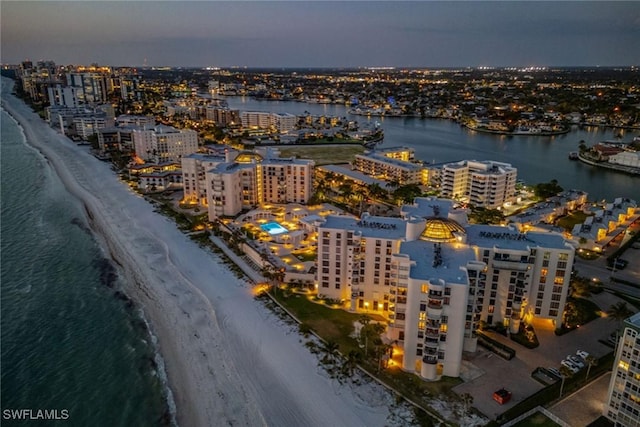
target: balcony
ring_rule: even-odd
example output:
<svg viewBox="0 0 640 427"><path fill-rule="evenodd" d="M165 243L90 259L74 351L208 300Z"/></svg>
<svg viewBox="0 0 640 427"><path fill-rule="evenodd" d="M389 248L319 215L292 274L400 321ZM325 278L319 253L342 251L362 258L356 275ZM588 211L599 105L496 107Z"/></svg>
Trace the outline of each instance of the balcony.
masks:
<svg viewBox="0 0 640 427"><path fill-rule="evenodd" d="M495 259L491 261L494 268L521 271L526 271L530 268L528 263L523 263L518 260L512 260L514 261L504 259L500 260L495 260Z"/></svg>
<svg viewBox="0 0 640 427"><path fill-rule="evenodd" d="M443 306L443 299L441 298L439 299L429 298L427 306L431 309L437 309L441 310Z"/></svg>
<svg viewBox="0 0 640 427"><path fill-rule="evenodd" d="M427 314L427 319L433 321L439 321L441 317L442 313L442 309L430 309Z"/></svg>
<svg viewBox="0 0 640 427"><path fill-rule="evenodd" d="M437 349L439 344L439 339L437 338L432 338L426 337L424 341L424 344L426 348Z"/></svg>
<svg viewBox="0 0 640 427"><path fill-rule="evenodd" d="M439 329L440 327L440 323L438 320L428 319L426 324L427 328L435 328Z"/></svg>
<svg viewBox="0 0 640 427"><path fill-rule="evenodd" d="M438 360L437 355L433 356L431 355L429 356L425 355L422 360L423 362L424 363L434 365L438 363Z"/></svg>
<svg viewBox="0 0 640 427"><path fill-rule="evenodd" d="M431 328L427 327L425 331L425 337L430 338L438 339L440 334L439 333L439 328Z"/></svg>

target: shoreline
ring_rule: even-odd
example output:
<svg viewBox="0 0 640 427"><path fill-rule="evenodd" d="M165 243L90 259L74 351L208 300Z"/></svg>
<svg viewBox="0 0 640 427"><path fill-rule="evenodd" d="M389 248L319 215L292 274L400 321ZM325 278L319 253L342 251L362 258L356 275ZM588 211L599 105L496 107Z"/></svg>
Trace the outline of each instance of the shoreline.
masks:
<svg viewBox="0 0 640 427"><path fill-rule="evenodd" d="M563 135L571 132L571 128L565 130L553 132L526 133L520 132L495 131L482 128L473 128L465 124L461 124L461 126L467 129L472 131L476 131L482 133L499 135L510 136L552 136Z"/></svg>
<svg viewBox="0 0 640 427"><path fill-rule="evenodd" d="M3 107L22 125L30 145L42 153L70 192L84 203L93 230L106 252L124 267L126 291L143 311L150 324L150 332L158 338L157 347L165 362L169 387L175 399L177 424L188 426L228 425L304 425L309 426L342 425L375 427L387 425L394 399L392 395L372 386L352 388L329 377L318 366L318 359L308 351L296 329L283 324L272 312L253 297L249 280L236 278L232 271L214 254L204 250L176 228L174 222L154 211L153 206L118 180L111 167L51 128L24 103L8 93L11 89L3 85Z"/></svg>
<svg viewBox="0 0 640 427"><path fill-rule="evenodd" d="M612 170L628 174L635 176L640 175L640 168L635 168L631 166L627 166L614 164L606 162L596 162L585 157L578 153L578 160L583 163L594 167Z"/></svg>
<svg viewBox="0 0 640 427"><path fill-rule="evenodd" d="M133 299L143 312L148 324L151 337L157 339L155 345L164 363L164 373L167 377L170 393L166 403L172 411L178 425L193 426L208 426L211 419L227 419L231 422L239 422L245 425L263 425L263 423L251 423L251 418L258 421L262 418L258 413L242 415L240 410L235 417L223 408L211 404L212 400L206 398L206 393L217 393L219 389L234 390L233 385L213 381L209 384L194 377L207 378L206 372L193 368L200 366L197 362L197 356L212 353L211 349L194 347L189 361L183 361L185 343L176 342L175 335L170 330L179 326L185 333L205 335L200 331L188 331L191 325L174 317L170 323L167 316L173 310L161 301L168 298L162 294L165 290L149 284L148 272L141 271L138 257L126 248L126 243L118 240L116 232L100 213L105 206L67 170L69 166L52 145L47 147L47 143L67 143L71 149L77 151L77 155L84 154L65 136L57 133L52 129L24 103L13 95L9 98L3 93L2 106L20 126L26 138L26 144L38 151L58 176L67 190L83 204L92 233L105 252L115 263L122 267L125 281L128 285L125 290ZM189 295L193 309L211 310L210 306L206 308L205 298L201 295ZM42 141L38 136L43 137L43 130L54 134ZM220 341L220 336L210 336L211 342ZM19 111L23 105L27 111ZM40 125L48 129L36 129ZM211 371L211 367L207 367L206 371ZM196 349L201 352L196 356Z"/></svg>

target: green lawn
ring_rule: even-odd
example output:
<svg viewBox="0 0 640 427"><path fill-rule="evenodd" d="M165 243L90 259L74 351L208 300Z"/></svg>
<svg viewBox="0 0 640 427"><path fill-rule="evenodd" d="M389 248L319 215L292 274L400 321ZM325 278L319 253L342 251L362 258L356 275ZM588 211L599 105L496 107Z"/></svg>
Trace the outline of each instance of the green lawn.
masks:
<svg viewBox="0 0 640 427"><path fill-rule="evenodd" d="M293 250L292 255L302 262L311 261L315 261L317 257L317 253L315 251L311 253L305 250L301 250L303 251L294 251Z"/></svg>
<svg viewBox="0 0 640 427"><path fill-rule="evenodd" d="M358 145L344 145L338 146L334 144L332 145L308 146L298 146L286 147L278 146L282 157L289 157L294 156L298 158L310 159L315 161L317 165L352 162L357 154L361 154L365 151L365 147Z"/></svg>
<svg viewBox="0 0 640 427"><path fill-rule="evenodd" d="M559 427L559 425L541 412L537 412L524 419L513 425L513 427Z"/></svg>
<svg viewBox="0 0 640 427"><path fill-rule="evenodd" d="M350 313L340 309L336 309L310 301L306 295L296 294L290 294L286 297L284 292L277 292L276 299L302 322L307 325L318 335L326 341L335 341L339 346L339 350L343 355L352 350L361 351L356 340L348 336L354 331L353 323L360 318L361 314ZM435 397L444 397L454 400L460 399L450 390L463 381L458 378L444 377L439 381L424 381L414 374L404 372L396 366L379 370L377 360L366 360L360 365L381 381L398 390L403 394L424 407L428 407L428 400ZM382 320L380 315L368 314L374 320Z"/></svg>
<svg viewBox="0 0 640 427"><path fill-rule="evenodd" d="M360 316L359 314L349 313L343 310L331 308L326 305L312 302L305 295L292 293L287 296L282 292L277 292L276 299L292 313L303 323L309 325L310 328L326 341L335 341L339 346L339 350L342 354L346 354L351 350L359 350L357 342L354 338L348 336L354 332L354 323Z"/></svg>
<svg viewBox="0 0 640 427"><path fill-rule="evenodd" d="M570 214L566 216L562 217L557 220L557 226L561 227L567 231L571 231L576 224L582 224L589 215L588 215L581 211L575 211Z"/></svg>

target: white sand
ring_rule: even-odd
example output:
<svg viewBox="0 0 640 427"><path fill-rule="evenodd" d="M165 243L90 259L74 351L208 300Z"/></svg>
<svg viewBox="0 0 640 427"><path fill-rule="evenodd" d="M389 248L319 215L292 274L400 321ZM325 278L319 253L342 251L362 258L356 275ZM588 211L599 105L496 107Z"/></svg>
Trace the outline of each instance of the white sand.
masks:
<svg viewBox="0 0 640 427"><path fill-rule="evenodd" d="M178 230L172 221L154 212L152 206L117 179L109 164L101 162L89 154L86 147L79 147L49 127L21 101L10 95L12 83L4 77L2 83L3 107L22 124L30 144L40 150L72 193L84 202L94 230L114 259L121 264L128 277L129 286L126 290L143 309L158 340L177 409L177 421L182 426L259 425L284 426L380 426L399 423L387 421L391 397L378 386L351 388L328 378L317 366L317 359L302 345L300 336L251 297L249 284L237 278L211 254L201 249Z"/></svg>

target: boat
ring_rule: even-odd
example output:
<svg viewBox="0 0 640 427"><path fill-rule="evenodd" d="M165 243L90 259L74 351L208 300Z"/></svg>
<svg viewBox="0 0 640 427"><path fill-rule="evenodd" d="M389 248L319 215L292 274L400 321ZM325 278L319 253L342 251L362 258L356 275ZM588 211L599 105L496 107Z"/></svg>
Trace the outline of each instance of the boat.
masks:
<svg viewBox="0 0 640 427"><path fill-rule="evenodd" d="M568 157L570 161L571 160L578 160L579 158L579 153L575 151L571 151L573 152L570 152Z"/></svg>

